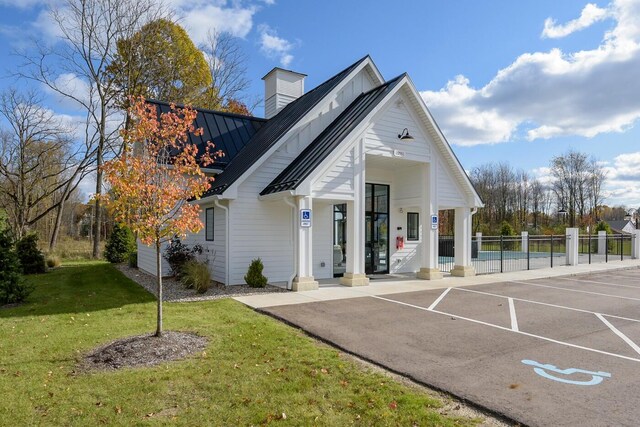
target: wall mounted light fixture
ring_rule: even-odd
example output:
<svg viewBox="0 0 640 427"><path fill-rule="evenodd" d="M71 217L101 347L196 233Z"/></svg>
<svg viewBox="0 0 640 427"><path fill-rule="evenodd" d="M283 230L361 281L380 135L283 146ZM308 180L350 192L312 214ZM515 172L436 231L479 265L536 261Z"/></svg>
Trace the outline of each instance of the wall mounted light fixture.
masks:
<svg viewBox="0 0 640 427"><path fill-rule="evenodd" d="M408 128L404 128L400 135L399 133L398 136L398 138L402 140L412 140L415 138L409 134Z"/></svg>

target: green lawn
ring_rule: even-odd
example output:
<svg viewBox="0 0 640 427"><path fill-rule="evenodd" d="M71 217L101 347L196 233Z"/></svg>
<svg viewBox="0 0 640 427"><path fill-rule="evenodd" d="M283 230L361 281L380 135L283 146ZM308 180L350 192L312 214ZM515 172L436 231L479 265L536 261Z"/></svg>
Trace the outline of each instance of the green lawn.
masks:
<svg viewBox="0 0 640 427"><path fill-rule="evenodd" d="M169 363L155 367L86 374L74 372L78 357L92 348L118 338L154 331L155 299L108 264L94 262L63 267L47 274L28 277L36 287L27 304L0 312L0 425L128 425L165 424L200 425L257 425L268 424L297 425L475 425L479 420L445 417L438 413L439 401L417 389L403 385L381 374L369 371L333 349L317 343L296 330L255 312L232 300L165 304L165 326L167 330L194 331L211 339L206 351L183 361Z"/></svg>

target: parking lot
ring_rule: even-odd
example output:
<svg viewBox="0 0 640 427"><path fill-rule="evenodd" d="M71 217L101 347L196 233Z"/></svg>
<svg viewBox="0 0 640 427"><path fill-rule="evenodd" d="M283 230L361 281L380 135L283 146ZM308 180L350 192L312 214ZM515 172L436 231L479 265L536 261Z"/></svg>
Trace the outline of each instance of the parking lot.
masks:
<svg viewBox="0 0 640 427"><path fill-rule="evenodd" d="M527 425L637 425L640 418L640 282L640 269L629 269L574 276L486 284L262 308L264 312L283 319L341 348L424 384L441 389Z"/></svg>

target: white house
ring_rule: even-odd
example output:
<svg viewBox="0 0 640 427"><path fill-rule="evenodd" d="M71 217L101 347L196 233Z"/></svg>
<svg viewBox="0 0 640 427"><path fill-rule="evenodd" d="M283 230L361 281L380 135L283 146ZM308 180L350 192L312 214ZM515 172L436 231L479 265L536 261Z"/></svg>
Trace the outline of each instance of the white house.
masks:
<svg viewBox="0 0 640 427"><path fill-rule="evenodd" d="M316 289L319 279L341 276L340 283L349 286L367 285L371 274L416 273L420 279L437 279L443 276L438 269L437 212L443 209L455 209L455 266L451 273L464 276L475 274L471 264L471 218L481 200L407 74L385 81L370 57L366 56L308 92L303 91L305 75L276 67L265 76L265 119L199 109L196 125L205 129L202 137L192 137L191 143L200 144L210 140L226 153L208 172L217 174L212 187L199 202L205 227L199 234L187 236L186 243L200 243L207 251L214 280L227 284L241 284L252 259L261 257L270 283L285 282L293 290ZM153 249L138 244L138 267L152 273L156 271ZM156 103L163 112L169 105Z"/></svg>

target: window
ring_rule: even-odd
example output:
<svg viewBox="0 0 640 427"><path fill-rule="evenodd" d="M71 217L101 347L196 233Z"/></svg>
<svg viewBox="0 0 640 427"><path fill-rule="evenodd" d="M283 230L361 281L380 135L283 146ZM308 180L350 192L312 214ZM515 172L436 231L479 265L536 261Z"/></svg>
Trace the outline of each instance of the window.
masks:
<svg viewBox="0 0 640 427"><path fill-rule="evenodd" d="M419 240L419 214L415 212L407 212L407 241L415 241Z"/></svg>
<svg viewBox="0 0 640 427"><path fill-rule="evenodd" d="M214 241L214 208L207 208L205 211L205 241Z"/></svg>

